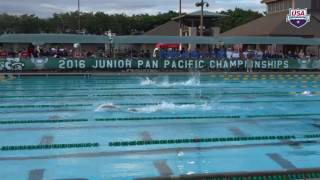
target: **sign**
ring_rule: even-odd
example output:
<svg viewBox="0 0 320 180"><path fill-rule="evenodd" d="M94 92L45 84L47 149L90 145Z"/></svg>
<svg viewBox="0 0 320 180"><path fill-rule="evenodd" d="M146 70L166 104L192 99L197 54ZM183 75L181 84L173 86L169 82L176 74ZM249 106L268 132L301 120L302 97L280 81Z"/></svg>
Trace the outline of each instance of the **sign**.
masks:
<svg viewBox="0 0 320 180"><path fill-rule="evenodd" d="M2 62L0 60L0 71L22 71L24 66L24 63L20 62L20 58L6 58L6 60Z"/></svg>
<svg viewBox="0 0 320 180"><path fill-rule="evenodd" d="M198 59L174 60L162 59L101 59L97 58L79 59L68 59L46 58L30 58L26 59L14 58L7 58L3 59L0 59L0 72L21 71L70 71L74 70L95 71L118 71L138 69L145 70L175 70L179 71L194 70L210 71L221 70L232 70L237 71L246 70L248 66L247 61L238 59L230 60L220 60L210 59L206 60ZM296 59L273 59L271 60L259 60L253 61L253 69L260 70L279 70L302 69L320 69L320 60Z"/></svg>
<svg viewBox="0 0 320 180"><path fill-rule="evenodd" d="M310 20L311 16L307 13L307 8L303 9L289 9L289 14L287 16L286 21L290 23L293 26L297 28L301 28L306 25L306 24L310 22Z"/></svg>

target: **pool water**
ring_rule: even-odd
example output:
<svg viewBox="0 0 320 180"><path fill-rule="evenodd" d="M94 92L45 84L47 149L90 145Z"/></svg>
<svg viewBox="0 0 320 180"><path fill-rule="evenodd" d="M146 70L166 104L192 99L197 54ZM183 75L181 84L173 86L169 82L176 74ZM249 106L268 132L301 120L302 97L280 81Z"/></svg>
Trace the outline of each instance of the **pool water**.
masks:
<svg viewBox="0 0 320 180"><path fill-rule="evenodd" d="M320 126L320 75L309 74L305 75L239 75L235 74L207 75L189 74L191 75L153 76L94 76L90 77L76 76L22 77L0 81L0 147L0 178L6 180L16 180L25 179L32 180L85 179L89 180L112 179L129 179L164 176L172 176L224 172L248 172L305 168L319 168L320 160L319 130ZM85 143L98 143L99 146L47 148L51 145L72 144L82 144ZM274 136L294 136L294 139L275 139L265 138ZM206 138L222 138L216 141L204 142ZM185 143L177 141L180 139L189 139ZM21 148L24 146L33 146L37 148ZM244 137L257 137L249 140ZM10 150L9 146L17 148Z"/></svg>

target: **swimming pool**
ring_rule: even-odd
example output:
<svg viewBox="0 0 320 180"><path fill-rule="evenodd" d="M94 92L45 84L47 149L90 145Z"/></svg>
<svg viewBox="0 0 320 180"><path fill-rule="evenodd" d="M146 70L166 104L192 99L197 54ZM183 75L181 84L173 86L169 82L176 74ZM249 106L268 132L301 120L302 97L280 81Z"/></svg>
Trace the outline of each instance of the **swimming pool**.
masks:
<svg viewBox="0 0 320 180"><path fill-rule="evenodd" d="M57 76L51 77L35 76L4 80L0 82L0 146L0 179L11 180L26 179L30 180L85 179L91 180L110 179L128 179L163 176L172 176L222 172L246 172L307 168L319 168L320 160L319 130L320 126L320 83L320 75L309 74L303 75L251 75L229 74L206 75L190 74L191 75L145 76L122 75L118 76Z"/></svg>

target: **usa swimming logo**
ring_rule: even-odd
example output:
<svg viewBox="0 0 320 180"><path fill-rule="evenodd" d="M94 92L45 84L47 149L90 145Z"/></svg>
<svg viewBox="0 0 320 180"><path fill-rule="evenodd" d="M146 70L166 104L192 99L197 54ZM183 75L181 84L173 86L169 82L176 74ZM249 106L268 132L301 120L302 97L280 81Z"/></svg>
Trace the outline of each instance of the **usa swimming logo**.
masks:
<svg viewBox="0 0 320 180"><path fill-rule="evenodd" d="M286 20L288 22L293 26L297 28L301 28L306 25L306 24L310 22L310 17L311 17L307 12L307 8L303 9L289 9L289 13Z"/></svg>

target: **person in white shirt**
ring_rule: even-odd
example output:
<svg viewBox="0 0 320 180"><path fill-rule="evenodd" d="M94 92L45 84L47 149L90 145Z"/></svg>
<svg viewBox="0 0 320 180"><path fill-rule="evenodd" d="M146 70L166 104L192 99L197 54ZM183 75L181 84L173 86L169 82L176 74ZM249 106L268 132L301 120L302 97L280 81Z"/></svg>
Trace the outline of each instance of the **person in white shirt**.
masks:
<svg viewBox="0 0 320 180"><path fill-rule="evenodd" d="M232 58L235 59L240 59L240 54L238 50L233 50L232 54Z"/></svg>
<svg viewBox="0 0 320 180"><path fill-rule="evenodd" d="M264 55L262 51L259 49L257 52L257 60L262 60L263 59L263 55Z"/></svg>
<svg viewBox="0 0 320 180"><path fill-rule="evenodd" d="M232 52L231 48L228 48L226 53L227 57L227 59L232 59L233 50Z"/></svg>
<svg viewBox="0 0 320 180"><path fill-rule="evenodd" d="M245 59L245 61L248 57L249 52L250 51L246 50L242 53L243 55L243 59Z"/></svg>

